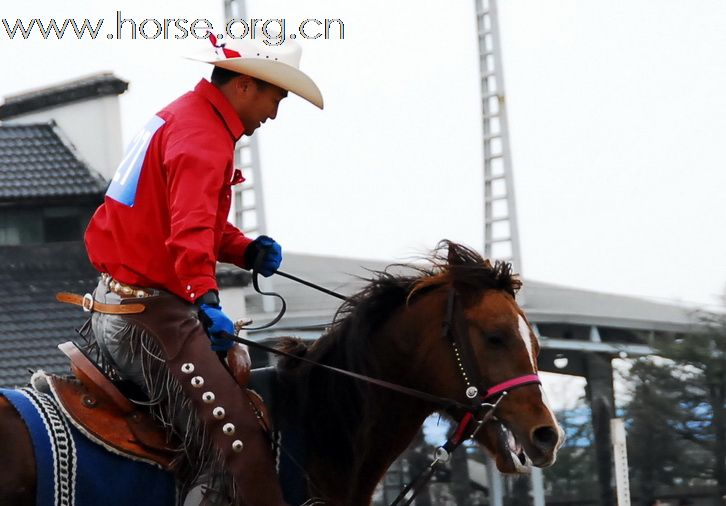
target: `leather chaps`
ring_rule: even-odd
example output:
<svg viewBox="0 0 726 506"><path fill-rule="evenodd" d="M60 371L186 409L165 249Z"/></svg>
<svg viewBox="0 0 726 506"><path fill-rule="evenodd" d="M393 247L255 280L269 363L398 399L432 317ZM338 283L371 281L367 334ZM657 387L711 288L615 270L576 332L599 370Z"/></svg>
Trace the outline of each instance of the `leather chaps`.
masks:
<svg viewBox="0 0 726 506"><path fill-rule="evenodd" d="M226 468L235 485L238 503L245 506L285 506L276 472L269 440L258 419L259 413L252 404L244 390L240 387L212 349L206 332L199 320L197 307L171 294L160 292L159 295L141 298L124 298L120 304L142 303L146 308L143 313L124 315L124 319L141 328L152 337L160 349L171 376L176 380L191 403L198 421L202 423L214 446L222 457Z"/></svg>

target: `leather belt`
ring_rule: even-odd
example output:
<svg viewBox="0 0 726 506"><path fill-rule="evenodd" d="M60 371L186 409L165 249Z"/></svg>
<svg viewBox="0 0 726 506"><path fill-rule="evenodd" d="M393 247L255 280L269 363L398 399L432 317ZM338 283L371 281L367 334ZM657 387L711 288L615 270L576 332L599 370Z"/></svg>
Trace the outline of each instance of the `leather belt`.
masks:
<svg viewBox="0 0 726 506"><path fill-rule="evenodd" d="M136 314L144 312L145 308L144 304L137 303L125 304L107 304L99 302L88 292L84 296L67 292L61 292L56 295L56 300L63 303L67 303L77 305L82 307L85 312L98 312L108 314Z"/></svg>
<svg viewBox="0 0 726 506"><path fill-rule="evenodd" d="M128 297L140 298L147 297L152 295L151 291L141 288L129 285L126 284L114 279L109 273L102 273L101 278L111 292L115 293L123 298Z"/></svg>

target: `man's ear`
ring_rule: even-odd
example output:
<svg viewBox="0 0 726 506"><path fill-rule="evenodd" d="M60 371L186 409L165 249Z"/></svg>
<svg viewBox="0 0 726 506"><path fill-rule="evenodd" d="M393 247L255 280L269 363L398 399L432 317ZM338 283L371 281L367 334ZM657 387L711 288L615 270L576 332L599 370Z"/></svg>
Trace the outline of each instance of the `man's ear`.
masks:
<svg viewBox="0 0 726 506"><path fill-rule="evenodd" d="M243 93L247 93L250 89L253 83L252 78L246 75L240 75L239 77L235 78L234 83L235 91Z"/></svg>

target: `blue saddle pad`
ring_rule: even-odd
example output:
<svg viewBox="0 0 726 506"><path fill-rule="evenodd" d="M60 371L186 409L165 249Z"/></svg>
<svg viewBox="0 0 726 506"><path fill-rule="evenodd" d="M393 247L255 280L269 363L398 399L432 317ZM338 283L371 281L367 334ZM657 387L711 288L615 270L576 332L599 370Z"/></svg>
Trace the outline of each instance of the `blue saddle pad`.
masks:
<svg viewBox="0 0 726 506"><path fill-rule="evenodd" d="M85 437L66 419L57 406L53 397L30 388L15 389L0 389L0 393L15 407L25 423L31 436L35 456L37 479L36 506L79 506L100 505L129 506L175 505L175 484L173 475L153 465L132 460L110 452Z"/></svg>

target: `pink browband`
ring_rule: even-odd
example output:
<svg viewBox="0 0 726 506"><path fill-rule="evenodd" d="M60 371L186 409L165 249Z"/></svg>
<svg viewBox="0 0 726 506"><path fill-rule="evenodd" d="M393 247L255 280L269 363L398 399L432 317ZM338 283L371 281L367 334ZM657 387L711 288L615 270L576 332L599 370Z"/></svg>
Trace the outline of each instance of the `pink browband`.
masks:
<svg viewBox="0 0 726 506"><path fill-rule="evenodd" d="M537 374L532 374L528 375L520 376L500 383L488 389L481 398L484 401L495 395L514 388L530 384L541 384L541 380Z"/></svg>

